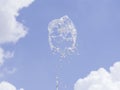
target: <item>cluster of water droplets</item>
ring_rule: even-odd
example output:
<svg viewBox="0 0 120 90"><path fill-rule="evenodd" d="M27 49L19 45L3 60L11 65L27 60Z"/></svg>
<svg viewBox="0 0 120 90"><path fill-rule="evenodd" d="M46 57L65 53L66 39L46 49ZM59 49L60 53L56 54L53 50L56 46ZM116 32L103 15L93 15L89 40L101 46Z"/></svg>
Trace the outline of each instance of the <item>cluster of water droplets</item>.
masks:
<svg viewBox="0 0 120 90"><path fill-rule="evenodd" d="M50 47L52 51L52 52L56 54L57 53L63 58L64 58L68 55L70 55L76 51L76 43L77 35L77 31L71 19L66 15L62 17L61 18L52 20L48 25L48 39ZM67 86L65 85L63 85L63 81L62 83L60 73L60 68L62 68L61 62L64 62L60 60L57 61L59 61L59 65L55 68L57 68L56 79L56 90L58 90L62 88L67 88Z"/></svg>
<svg viewBox="0 0 120 90"><path fill-rule="evenodd" d="M50 47L54 54L55 53L59 53L61 57L64 57L74 52L76 48L76 42L77 34L77 30L76 30L74 25L71 19L66 15L60 18L61 19L56 19L51 21L48 26L49 36L48 34L49 38L49 43Z"/></svg>

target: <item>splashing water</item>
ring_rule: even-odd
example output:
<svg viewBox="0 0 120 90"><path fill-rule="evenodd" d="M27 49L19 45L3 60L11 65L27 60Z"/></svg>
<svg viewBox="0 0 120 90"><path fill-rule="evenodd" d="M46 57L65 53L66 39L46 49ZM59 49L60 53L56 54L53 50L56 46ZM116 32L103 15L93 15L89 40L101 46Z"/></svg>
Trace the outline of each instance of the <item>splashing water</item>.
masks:
<svg viewBox="0 0 120 90"><path fill-rule="evenodd" d="M76 30L74 25L71 19L66 15L60 18L61 19L56 19L51 21L48 26L48 30L49 34L48 35L49 39L49 43L50 47L54 54L55 53L59 53L61 57L64 57L71 54L71 53L75 52L76 46L77 30Z"/></svg>
<svg viewBox="0 0 120 90"><path fill-rule="evenodd" d="M48 38L50 47L52 51L52 52L56 54L57 53L62 57L67 57L65 56L70 55L76 51L76 43L77 35L77 31L71 19L66 15L64 16L59 19L55 19L51 21L48 25ZM63 85L64 81L63 83L62 80L60 73L61 70L59 69L63 68L61 64L63 63L61 62L63 61L59 60L59 64L56 68L58 69L56 75L56 90L63 89L63 88L66 89L67 87L64 83Z"/></svg>

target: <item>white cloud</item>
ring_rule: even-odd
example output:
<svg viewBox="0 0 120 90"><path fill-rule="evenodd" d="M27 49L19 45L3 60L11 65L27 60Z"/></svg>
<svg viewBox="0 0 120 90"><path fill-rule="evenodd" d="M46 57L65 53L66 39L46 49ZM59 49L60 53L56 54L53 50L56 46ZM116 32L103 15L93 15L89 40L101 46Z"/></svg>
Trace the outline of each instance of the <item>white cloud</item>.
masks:
<svg viewBox="0 0 120 90"><path fill-rule="evenodd" d="M7 75L11 75L15 73L17 70L16 68L10 68L12 69L5 67L1 67L0 70L0 78L2 78Z"/></svg>
<svg viewBox="0 0 120 90"><path fill-rule="evenodd" d="M21 38L25 37L25 36L27 33L27 29L23 24L18 21L17 20L18 15L19 17L19 12L22 8L27 7L34 1L32 0L0 0L0 66L3 65L3 64L5 60L6 59L10 58L14 56L14 53L12 53L8 51L7 52L3 50L5 49L1 48L1 44L2 45L6 43L15 43ZM16 87L8 82L4 81L3 80L0 84L0 90L19 90L17 89L16 88ZM12 70L14 71L11 71L5 70L6 73L10 73L10 74L15 72L15 69ZM1 73L0 71L0 76L3 76L4 74L5 73ZM22 88L18 89L21 90L25 90ZM1 71L1 66L0 69Z"/></svg>
<svg viewBox="0 0 120 90"><path fill-rule="evenodd" d="M8 82L4 81L3 80L0 84L0 90L25 90L23 88L17 89L16 88L16 87Z"/></svg>
<svg viewBox="0 0 120 90"><path fill-rule="evenodd" d="M14 54L13 52L8 52L10 51L5 52L1 47L0 49L0 66L4 63L5 59L11 58L15 55Z"/></svg>
<svg viewBox="0 0 120 90"><path fill-rule="evenodd" d="M88 76L82 79L80 79L75 83L74 90L120 90L120 62L115 63L111 68L110 66L110 71L106 71L104 68L100 68L100 69L96 71L92 71Z"/></svg>
<svg viewBox="0 0 120 90"><path fill-rule="evenodd" d="M19 12L22 8L27 7L34 1L32 0L0 0L0 46L3 44L11 42L13 43L17 42L20 38L26 37L25 36L27 33L27 29L22 23L18 22L16 18L17 18L18 15L19 17ZM13 53L9 52L6 52L0 47L0 64L1 66L4 62L6 58L7 59L11 57L13 57Z"/></svg>
<svg viewBox="0 0 120 90"><path fill-rule="evenodd" d="M21 23L16 20L16 18L19 14L19 10L20 10L25 7L29 6L33 1L34 0L0 0L0 44L2 44L10 42L16 42L21 38L25 36L27 32L26 29L26 27Z"/></svg>

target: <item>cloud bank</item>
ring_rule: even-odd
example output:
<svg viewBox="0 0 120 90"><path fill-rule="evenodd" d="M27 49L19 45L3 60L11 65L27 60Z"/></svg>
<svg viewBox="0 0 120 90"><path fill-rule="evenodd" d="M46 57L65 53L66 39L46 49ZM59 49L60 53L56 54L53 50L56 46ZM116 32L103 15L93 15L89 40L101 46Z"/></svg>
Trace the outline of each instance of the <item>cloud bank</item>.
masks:
<svg viewBox="0 0 120 90"><path fill-rule="evenodd" d="M75 83L74 90L120 90L120 62L116 62L112 67L110 67L109 71L107 71L103 68L100 68L100 69L96 71L92 71L88 76L82 79L80 79Z"/></svg>
<svg viewBox="0 0 120 90"><path fill-rule="evenodd" d="M25 7L27 7L34 1L32 0L0 0L0 46L4 44L7 43L15 43L21 38L25 37L25 36L27 33L27 29L23 24L16 20L18 19L16 19L19 15L19 11ZM0 47L0 65L3 64L5 59L9 57L7 56L8 54L6 56L6 52ZM10 52L9 53L10 55Z"/></svg>
<svg viewBox="0 0 120 90"><path fill-rule="evenodd" d="M24 26L21 22L17 21L17 17L19 16L19 11L25 7L27 7L34 1L32 0L0 0L0 69L2 64L3 66L5 59L11 58L9 57L13 57L14 54L8 51L7 52L5 51L4 50L1 46L4 44L9 43L15 43L20 39L26 36L27 32L27 27ZM17 90L16 87L8 82L4 81L3 80L0 84L0 90ZM23 90L24 90L22 87L21 89L18 90ZM1 74L1 70L0 72Z"/></svg>

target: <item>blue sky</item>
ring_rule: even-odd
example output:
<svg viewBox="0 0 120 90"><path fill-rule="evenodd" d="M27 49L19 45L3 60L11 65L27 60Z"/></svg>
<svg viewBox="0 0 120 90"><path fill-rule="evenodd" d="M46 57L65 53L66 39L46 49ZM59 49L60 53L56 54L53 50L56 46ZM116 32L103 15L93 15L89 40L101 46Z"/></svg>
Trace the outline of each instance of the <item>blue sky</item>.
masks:
<svg viewBox="0 0 120 90"><path fill-rule="evenodd" d="M59 72L61 73L62 80L65 84L69 85L68 86L67 90L73 90L74 86L74 85L79 78L82 78L87 76L91 71L96 70L97 70L102 67L109 71L109 69L110 65L111 66L116 62L120 60L120 43L119 41L120 37L119 32L120 34L120 1L118 0L62 0L58 1L54 0L49 1L47 0L35 0L30 6L21 10L19 14L21 14L17 17L17 21L21 22L22 23L27 27L29 28L27 35L16 43L15 44L11 43L0 45L5 49L3 50L7 50L14 51L14 57L10 58L10 60L7 60L1 68L7 67L8 69L15 68L16 68L16 72L13 74L6 74L2 77L0 78L0 82L3 81L7 81L11 83L17 87L18 88L24 88L24 90L55 90L56 86L55 80L56 74L56 66L60 64L59 61L60 58L59 55L53 55L50 49L48 41L48 24L51 20L62 17L62 16L67 15L71 18L77 30L78 37L77 38L77 42L78 46L77 47L80 54L81 55L74 54L63 59L62 64L62 68Z"/></svg>

